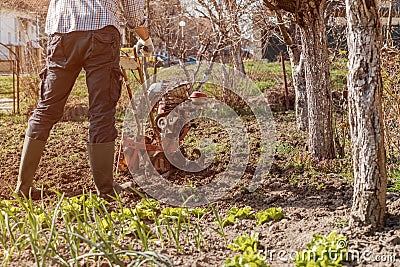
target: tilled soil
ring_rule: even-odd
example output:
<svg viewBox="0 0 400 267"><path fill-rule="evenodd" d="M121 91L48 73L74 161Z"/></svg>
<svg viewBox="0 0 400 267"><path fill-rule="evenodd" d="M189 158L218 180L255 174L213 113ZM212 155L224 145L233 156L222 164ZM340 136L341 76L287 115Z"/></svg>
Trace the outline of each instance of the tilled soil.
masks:
<svg viewBox="0 0 400 267"><path fill-rule="evenodd" d="M155 249L164 255L168 255L176 266L221 266L227 258L235 254L226 246L238 236L246 233L257 232L267 261L272 266L295 266L290 259L291 252L303 250L314 234L328 234L334 230L348 238L348 248L366 255L348 262L348 266L399 266L400 256L400 199L398 193L388 193L387 207L388 205L387 226L379 232L369 233L368 229L354 231L349 229L347 225L349 219L353 190L349 177L339 172L335 172L330 168L312 171L292 165L293 159L290 153L281 152L276 154L269 173L264 174L264 184L254 192L247 191L244 183L238 186L222 199L214 204L222 216L232 206L242 207L249 206L256 210L266 209L272 207L282 207L285 216L283 220L258 226L252 220L239 220L235 225L225 227L226 242L210 227L216 227L211 217L202 226L205 243L200 253L194 246L184 246L181 252L173 248ZM50 191L53 189L69 196L77 195L83 192L94 191L94 186L90 176L86 147L88 127L88 121L75 122L67 121L55 125L49 140L36 176L37 186L46 188L50 199L57 196ZM26 118L0 115L1 160L0 173L0 199L10 199L17 180L19 162L26 124ZM296 131L293 113L275 113L278 144L285 144L303 151L305 145L304 135ZM221 155L221 164L213 163L209 170L194 176L177 171L170 179L179 184L189 183L199 185L208 182L222 173L227 155ZM123 195L122 201L128 205L139 201L138 195ZM125 171L116 176L116 182L132 181L132 177ZM206 131L205 136L220 139L219 132ZM245 177L251 177L254 165L246 169ZM344 164L350 164L343 160Z"/></svg>

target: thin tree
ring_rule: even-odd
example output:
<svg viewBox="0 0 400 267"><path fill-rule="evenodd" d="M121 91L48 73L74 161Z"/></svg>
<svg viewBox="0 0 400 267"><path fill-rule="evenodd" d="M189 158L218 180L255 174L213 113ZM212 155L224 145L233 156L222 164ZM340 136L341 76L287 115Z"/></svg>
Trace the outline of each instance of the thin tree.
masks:
<svg viewBox="0 0 400 267"><path fill-rule="evenodd" d="M147 1L148 5L148 15L151 20L149 20L149 25L152 35L155 44L159 44L160 46L155 48L166 52L168 57L174 54L174 45L178 39L179 29L179 23L181 10L180 1L173 0L175 1L157 0L159 1Z"/></svg>
<svg viewBox="0 0 400 267"><path fill-rule="evenodd" d="M329 61L327 49L327 37L325 19L326 0L299 0L295 1L281 0L272 1L264 0L264 4L271 10L283 10L294 14L296 22L300 28L304 60L308 109L308 141L310 154L320 159L331 159L335 157L333 137L332 114L332 100L330 82Z"/></svg>
<svg viewBox="0 0 400 267"><path fill-rule="evenodd" d="M349 93L349 115L353 157L354 179L354 192L350 223L351 226L369 226L375 230L385 225L387 180L382 111L382 81L380 65L380 50L382 45L381 34L381 28L378 9L378 4L376 0L346 0L346 4L348 31L349 63L348 85Z"/></svg>
<svg viewBox="0 0 400 267"><path fill-rule="evenodd" d="M226 0L216 1L196 0L197 7L194 9L199 13L201 17L207 18L211 22L214 35L214 43L218 43L222 42L225 46L221 48L228 48L234 68L243 73L245 73L245 68L244 68L242 51L243 31L242 26L250 21L249 13L252 5L256 0Z"/></svg>
<svg viewBox="0 0 400 267"><path fill-rule="evenodd" d="M279 28L283 39L286 45L290 60L291 64L292 71L293 85L295 89L295 102L296 122L298 130L304 131L308 131L308 114L307 95L305 75L304 62L304 58L302 52L300 40L297 36L297 26L292 19L284 20L282 15L280 11L276 11L276 15Z"/></svg>

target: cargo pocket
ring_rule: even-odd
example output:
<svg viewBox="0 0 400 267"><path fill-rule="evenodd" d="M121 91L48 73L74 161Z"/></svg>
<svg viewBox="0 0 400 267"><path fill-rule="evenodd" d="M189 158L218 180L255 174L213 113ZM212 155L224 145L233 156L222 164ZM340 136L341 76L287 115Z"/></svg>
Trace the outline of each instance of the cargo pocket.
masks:
<svg viewBox="0 0 400 267"><path fill-rule="evenodd" d="M40 98L41 100L44 99L45 84L47 76L47 68L45 68L41 70L39 74L40 82Z"/></svg>
<svg viewBox="0 0 400 267"><path fill-rule="evenodd" d="M120 68L115 68L111 70L111 80L110 93L110 97L113 102L118 102L119 99L121 95L123 79L122 72Z"/></svg>
<svg viewBox="0 0 400 267"><path fill-rule="evenodd" d="M58 34L50 37L49 38L47 48L47 56L51 61L58 62L62 62L66 61L66 58L64 53L63 44L63 36Z"/></svg>
<svg viewBox="0 0 400 267"><path fill-rule="evenodd" d="M94 37L93 48L91 56L106 60L113 60L115 56L115 51L114 51L117 46L117 41L114 34L113 33L105 32L98 32L93 35L95 36Z"/></svg>

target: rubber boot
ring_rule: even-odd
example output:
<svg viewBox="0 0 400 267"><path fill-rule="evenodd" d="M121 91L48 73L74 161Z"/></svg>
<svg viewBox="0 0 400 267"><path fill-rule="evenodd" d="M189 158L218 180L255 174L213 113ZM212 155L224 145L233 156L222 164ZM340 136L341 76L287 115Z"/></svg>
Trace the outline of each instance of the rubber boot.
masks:
<svg viewBox="0 0 400 267"><path fill-rule="evenodd" d="M45 147L46 142L44 141L33 139L27 136L25 136L20 165L18 178L17 185L15 191L19 196L23 196L30 197L34 200L37 200L41 198L41 191L38 189L33 187L32 185L34 178L34 176L38 166Z"/></svg>
<svg viewBox="0 0 400 267"><path fill-rule="evenodd" d="M132 189L134 184L131 182L127 182L121 185L113 181L114 152L115 150L115 142L109 142L107 143L90 143L87 145L91 170L97 193L101 197L111 201L113 200L112 198L123 191L130 192L134 192Z"/></svg>
<svg viewBox="0 0 400 267"><path fill-rule="evenodd" d="M114 153L115 147L115 142L109 142L107 143L90 143L87 145L90 164L92 174L96 189L98 195L103 198L110 199L110 197L115 197L116 193L120 193L122 189L118 184L114 183L113 178Z"/></svg>

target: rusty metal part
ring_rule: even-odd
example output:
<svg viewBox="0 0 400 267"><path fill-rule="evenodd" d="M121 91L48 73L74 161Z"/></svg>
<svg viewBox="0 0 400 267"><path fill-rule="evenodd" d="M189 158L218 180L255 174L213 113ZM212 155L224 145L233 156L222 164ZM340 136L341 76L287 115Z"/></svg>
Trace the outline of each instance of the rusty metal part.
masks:
<svg viewBox="0 0 400 267"><path fill-rule="evenodd" d="M157 172L161 174L168 172L172 167L164 154L175 152L180 149L181 142L185 137L191 128L190 123L186 124L182 127L178 127L186 115L190 113L190 102L193 91L193 87L191 83L172 84L164 83L162 84L160 92L154 97L148 95L148 81L145 81L144 66L142 66L137 54L136 50L134 50L134 61L128 60L121 60L121 67L125 83L131 103L131 107L133 112L138 131L137 136L133 139L123 135L121 141L120 153L118 163L118 169L128 168L131 173L139 169L141 160L146 152L151 163ZM138 117L136 108L132 102L133 95L131 90L126 72L127 69L134 69L138 72L140 81L142 88L146 105L150 111L149 118L150 127L143 126L143 130L140 121ZM178 137L179 141L175 142L161 144L161 135L168 136L176 136L176 130L180 130ZM168 122L165 127L161 127L164 119L178 106L187 101L188 105L180 106L177 112L173 114L172 122ZM205 97L202 93L197 92L196 98ZM201 153L195 153L198 157ZM125 149L121 155L122 148ZM154 116L155 112L159 115ZM152 102L154 107L150 106Z"/></svg>
<svg viewBox="0 0 400 267"><path fill-rule="evenodd" d="M171 165L165 155L165 153L160 151L161 152L156 152L151 158L151 162L155 169L159 174L163 174L171 170Z"/></svg>

